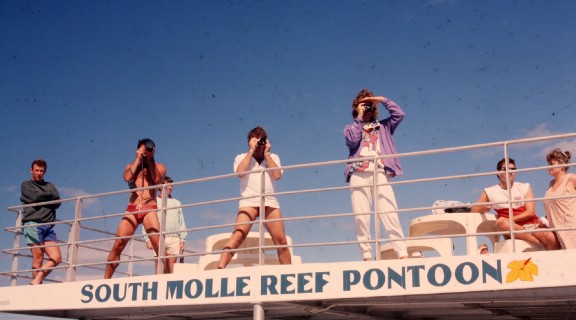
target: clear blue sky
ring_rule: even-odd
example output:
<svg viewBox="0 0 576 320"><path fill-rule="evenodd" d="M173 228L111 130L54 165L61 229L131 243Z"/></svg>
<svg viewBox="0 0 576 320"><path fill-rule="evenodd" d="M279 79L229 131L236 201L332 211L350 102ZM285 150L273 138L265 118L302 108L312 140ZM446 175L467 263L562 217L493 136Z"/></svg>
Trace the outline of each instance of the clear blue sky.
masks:
<svg viewBox="0 0 576 320"><path fill-rule="evenodd" d="M19 205L19 184L30 177L29 166L34 158L44 158L50 165L45 179L56 184L64 197L126 189L121 176L124 166L133 159L138 138L149 137L157 142L157 159L168 167L168 174L177 181L230 173L234 156L246 150L246 132L257 124L266 127L274 149L285 165L342 159L347 156L341 129L351 121L351 101L363 86L395 101L406 111L406 118L395 134L400 153L575 131L576 123L576 1L204 1L0 1L0 144L3 149L0 174L0 207ZM425 172L443 172L446 166L464 171L491 170L501 155L488 152L434 163L405 160L405 178L418 177ZM423 207L438 199L475 200L484 185L463 188L455 183L454 192L432 190L408 197L398 190L399 205L419 198ZM540 150L514 154L521 166L545 164ZM328 185L344 185L341 167L316 178ZM547 178L545 173L532 180L536 195L543 195ZM304 183L288 176L278 185L282 191ZM6 211L0 215L1 227L13 225L14 215ZM176 195L188 202L202 198L200 193L193 196L176 190ZM337 201L341 213L350 210L347 198ZM229 220L234 218L233 210L211 218ZM290 216L294 203L282 202L285 215ZM8 258L3 257L0 270L9 270ZM354 233L350 222L345 239L350 239ZM1 235L2 244L11 243L11 236ZM229 196L238 193L235 183ZM496 183L491 179L479 184ZM572 140L564 146L576 146Z"/></svg>

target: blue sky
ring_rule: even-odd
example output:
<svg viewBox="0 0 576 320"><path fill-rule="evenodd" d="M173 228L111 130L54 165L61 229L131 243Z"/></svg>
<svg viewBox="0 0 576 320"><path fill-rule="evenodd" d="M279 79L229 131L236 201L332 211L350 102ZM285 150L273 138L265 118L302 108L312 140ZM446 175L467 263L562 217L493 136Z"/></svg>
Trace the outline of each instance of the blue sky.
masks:
<svg viewBox="0 0 576 320"><path fill-rule="evenodd" d="M576 124L576 26L574 1L430 1L0 1L0 87L2 166L0 173L0 205L4 208L19 204L19 183L29 178L29 163L36 158L45 158L49 165L46 179L56 184L64 197L126 189L121 170L132 160L138 139L148 136L157 142L157 159L168 167L168 175L179 181L231 173L234 156L246 150L246 134L253 126L263 125L284 165L344 159L347 155L341 130L351 119L351 101L363 86L398 103L407 113L395 136L400 153L552 134L573 132ZM404 160L405 179L446 173L448 168L458 172L490 171L503 155L488 151L431 161ZM397 190L400 206L412 201L415 205L428 206L436 199L476 200L482 187L497 182L493 178L470 184L459 184L407 194ZM286 176L279 184L281 191L311 184L344 186L341 166L316 175ZM314 207L315 212L345 212L350 210L347 195L327 204L307 199L281 201L286 217L298 206ZM553 146L541 145L534 149L519 149L512 154L523 167L545 165L542 154ZM185 201L197 201L219 195L236 196L238 187L235 180L230 190L199 190L192 194L176 189L175 195ZM190 227L197 221L231 221L234 217L234 205L228 212L190 212ZM544 173L525 179L533 184L536 195L543 195L549 177ZM95 211L120 212L125 198ZM0 215L1 227L13 225L14 215L6 211ZM342 229L349 241L353 237L352 221ZM0 270L9 270L8 258L3 257ZM574 140L560 142L576 152ZM11 235L1 235L2 243L11 243ZM287 228L297 238L299 230ZM66 218L66 208L58 214Z"/></svg>

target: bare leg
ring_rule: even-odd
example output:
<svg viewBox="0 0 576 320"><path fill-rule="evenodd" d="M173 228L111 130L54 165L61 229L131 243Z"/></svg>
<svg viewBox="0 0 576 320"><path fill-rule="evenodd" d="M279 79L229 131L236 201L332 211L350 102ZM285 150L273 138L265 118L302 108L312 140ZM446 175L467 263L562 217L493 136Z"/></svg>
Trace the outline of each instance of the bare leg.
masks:
<svg viewBox="0 0 576 320"><path fill-rule="evenodd" d="M548 250L559 250L561 247L555 233L550 231L548 232L535 232L533 235L541 241L544 245L547 251Z"/></svg>
<svg viewBox="0 0 576 320"><path fill-rule="evenodd" d="M270 234L275 245L287 245L287 241L285 233L284 225L282 221L275 221L271 222L265 222L265 226ZM289 248L286 247L282 248L278 248L277 251L279 262L282 264L291 264L291 256ZM278 219L282 218L281 210L277 208L266 207L265 219Z"/></svg>
<svg viewBox="0 0 576 320"><path fill-rule="evenodd" d="M111 279L115 271L119 264L118 262L122 253L129 240L130 239L125 238L123 239L116 239L107 259L108 262L117 262L115 263L110 263L106 265L104 279ZM138 224L135 218L132 214L128 214L121 219L116 233L116 237L120 237L129 236L133 235L138 225Z"/></svg>
<svg viewBox="0 0 576 320"><path fill-rule="evenodd" d="M159 235L150 235L154 233L159 233L160 227L158 217L156 212L149 212L144 218L143 225L147 233L151 244L153 249L158 256L159 248ZM158 258L155 261L155 273L158 269ZM165 261L164 264L165 266Z"/></svg>
<svg viewBox="0 0 576 320"><path fill-rule="evenodd" d="M48 255L48 260L40 268L50 268L55 267L60 264L62 260L61 256L60 247L58 246L54 246L52 247L47 247L40 250L44 251L42 254L42 260L44 252ZM51 273L51 270L39 270L33 280L30 284L34 285L41 284L45 277ZM44 243L47 245L54 245L58 243L52 241L48 241Z"/></svg>
<svg viewBox="0 0 576 320"><path fill-rule="evenodd" d="M249 232L252 226L251 224L237 224L234 229L229 240L223 249L236 249L242 244ZM237 216L236 223L242 223L254 221L259 214L259 208L251 207L243 207L239 209ZM233 257L233 252L225 252L221 254L219 263L217 268L225 268Z"/></svg>
<svg viewBox="0 0 576 320"><path fill-rule="evenodd" d="M32 274L32 278L35 279L38 274L38 270L37 272L36 269L40 269L42 265L43 261L44 253L44 249L42 248L38 248L39 245L34 244L30 244L29 246L31 250L32 258L32 270L33 268Z"/></svg>
<svg viewBox="0 0 576 320"><path fill-rule="evenodd" d="M541 242L539 238L535 237L534 234L530 233L523 233L519 234L516 234L515 237L517 239L523 240L535 245L544 247L546 245L545 244ZM500 231L510 231L510 225L507 219L499 219L497 222L497 226ZM518 231L522 230L526 229L520 225L516 224L514 224L514 230ZM511 238L506 235L503 236L508 239Z"/></svg>
<svg viewBox="0 0 576 320"><path fill-rule="evenodd" d="M166 274L173 273L174 265L176 262L177 258L175 257L170 257L166 259L164 259L164 273Z"/></svg>

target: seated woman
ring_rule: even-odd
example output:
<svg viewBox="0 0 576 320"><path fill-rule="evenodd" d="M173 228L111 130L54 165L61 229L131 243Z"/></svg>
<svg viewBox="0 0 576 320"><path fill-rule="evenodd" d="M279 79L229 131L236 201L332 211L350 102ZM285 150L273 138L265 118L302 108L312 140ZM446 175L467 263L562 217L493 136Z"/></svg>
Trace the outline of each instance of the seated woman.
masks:
<svg viewBox="0 0 576 320"><path fill-rule="evenodd" d="M550 182L550 186L545 195L546 198L552 197L571 196L567 198L545 200L544 205L551 228L568 228L566 227L576 228L576 174L567 174L568 167L548 168L549 173L554 179ZM547 155L547 161L549 165L569 164L571 156L570 152L561 150L557 148ZM562 248L567 249L576 249L576 232L572 231L557 231L556 233Z"/></svg>
<svg viewBox="0 0 576 320"><path fill-rule="evenodd" d="M524 202L512 202L512 221L513 227L510 223L509 208L508 203L502 203L491 205L496 212L498 229L502 231L510 231L512 227L516 230L533 230L543 226L535 213L535 203L532 201ZM509 201L508 195L509 193L505 171L505 167L506 159L502 159L497 164L497 170L503 172L497 175L499 182L498 184L485 189L480 198L475 202L505 202ZM516 168L515 161L509 157L508 162L510 193L513 200L530 200L534 198L532 189L529 183L514 182ZM554 232L536 232L532 233L516 233L514 238L523 240L536 245L541 246L549 250L554 250L559 249L559 244ZM491 206L476 205L472 207L471 212L483 213L490 210ZM510 235L504 235L505 239L510 239Z"/></svg>

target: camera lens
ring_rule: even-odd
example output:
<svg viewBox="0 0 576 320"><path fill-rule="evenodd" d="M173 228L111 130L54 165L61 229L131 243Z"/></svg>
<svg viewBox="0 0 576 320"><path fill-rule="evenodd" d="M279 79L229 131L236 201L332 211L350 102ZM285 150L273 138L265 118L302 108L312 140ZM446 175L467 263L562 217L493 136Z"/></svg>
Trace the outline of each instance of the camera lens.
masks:
<svg viewBox="0 0 576 320"><path fill-rule="evenodd" d="M261 146L266 145L266 138L262 137L262 139L261 137L257 143L257 146Z"/></svg>

